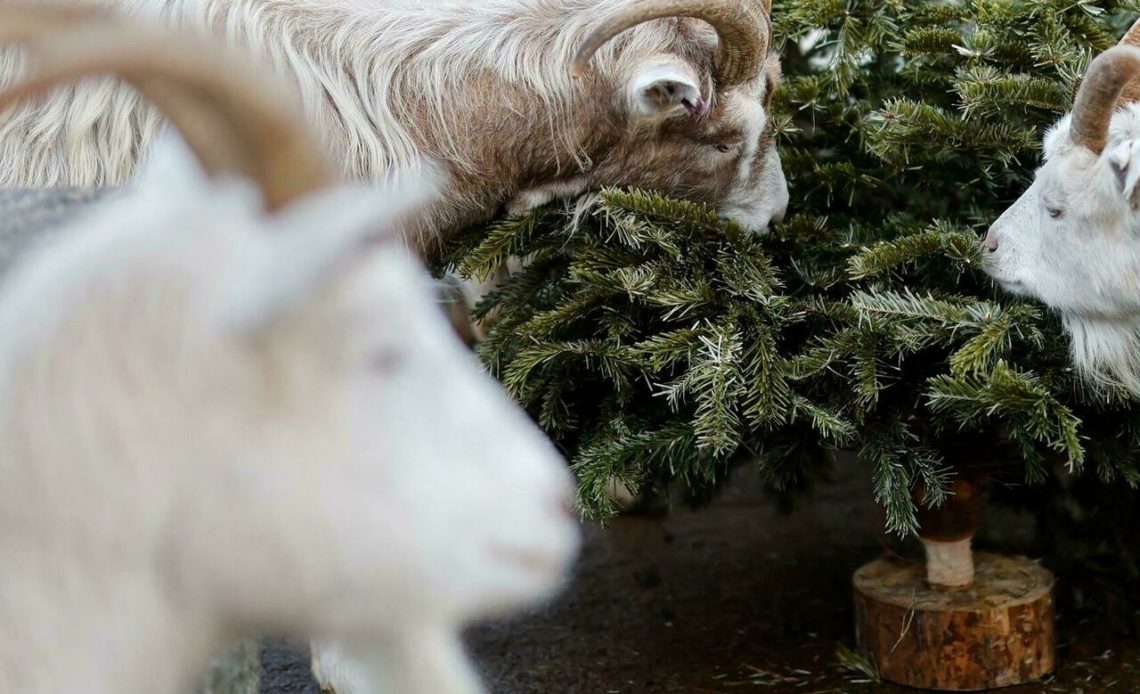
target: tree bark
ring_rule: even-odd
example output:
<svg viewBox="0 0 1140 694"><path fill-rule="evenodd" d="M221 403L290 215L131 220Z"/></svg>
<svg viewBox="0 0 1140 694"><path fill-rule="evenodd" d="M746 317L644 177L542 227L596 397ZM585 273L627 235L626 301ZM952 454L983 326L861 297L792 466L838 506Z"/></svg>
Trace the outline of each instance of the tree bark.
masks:
<svg viewBox="0 0 1140 694"><path fill-rule="evenodd" d="M980 553L975 556L974 582L968 589L948 590L929 585L924 566L879 559L859 569L854 576L857 640L860 651L874 663L882 679L912 687L950 691L971 691L1020 684L1041 678L1053 670L1055 646L1051 573L1029 559Z"/></svg>

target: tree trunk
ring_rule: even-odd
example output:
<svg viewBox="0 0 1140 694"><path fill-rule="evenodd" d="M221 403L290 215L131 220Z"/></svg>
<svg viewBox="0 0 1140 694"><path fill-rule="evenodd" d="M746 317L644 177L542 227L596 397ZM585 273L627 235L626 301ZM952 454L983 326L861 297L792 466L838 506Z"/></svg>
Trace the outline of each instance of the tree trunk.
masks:
<svg viewBox="0 0 1140 694"><path fill-rule="evenodd" d="M858 648L876 665L882 679L912 687L952 691L968 691L1015 685L1039 679L1053 670L1055 644L1052 595L1053 579L1050 572L1029 559L980 553L976 555L974 583L965 590L946 590L930 586L923 565L878 560L859 569L854 577Z"/></svg>

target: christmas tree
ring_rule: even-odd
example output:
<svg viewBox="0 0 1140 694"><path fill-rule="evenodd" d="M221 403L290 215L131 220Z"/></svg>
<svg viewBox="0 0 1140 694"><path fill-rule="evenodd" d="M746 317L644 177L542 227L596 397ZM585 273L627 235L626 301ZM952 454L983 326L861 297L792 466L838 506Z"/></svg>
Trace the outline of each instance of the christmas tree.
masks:
<svg viewBox="0 0 1140 694"><path fill-rule="evenodd" d="M980 271L978 235L1030 184L1045 130L1070 108L1083 71L1096 53L1110 47L1140 13L1136 3L978 1L968 2L776 1L773 15L786 78L774 105L781 151L792 195L789 219L766 237L756 239L701 207L637 191L607 190L569 206L556 205L524 218L500 220L457 238L442 261L465 276L486 277L513 255L531 261L480 304L475 315L496 319L478 350L483 361L566 452L580 481L580 503L589 515L603 518L615 512L608 490L612 478L638 490L677 480L698 497L715 488L735 462L750 461L777 487L794 482L838 447L858 451L893 532L910 533L918 526L912 492L921 487L926 504L939 505L953 477L969 469L1033 484L1056 474L1082 473L1135 487L1140 481L1140 417L1129 397L1082 384L1070 367L1060 323L1044 307L1002 295Z"/></svg>

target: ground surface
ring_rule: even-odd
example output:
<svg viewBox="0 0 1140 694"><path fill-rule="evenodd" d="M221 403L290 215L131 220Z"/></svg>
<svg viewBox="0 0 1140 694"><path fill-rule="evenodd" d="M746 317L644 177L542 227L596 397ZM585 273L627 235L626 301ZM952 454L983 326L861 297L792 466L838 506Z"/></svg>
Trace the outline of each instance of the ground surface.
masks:
<svg viewBox="0 0 1140 694"><path fill-rule="evenodd" d="M604 531L589 527L587 545L572 587L555 607L511 623L478 627L469 634L469 646L494 694L626 694L676 692L731 694L750 691L787 694L890 693L910 690L872 682L865 674L842 667L836 651L853 645L850 582L854 569L883 552L880 518L868 492L866 470L843 472L835 485L823 486L792 516L783 516L744 479L733 485L712 507L698 511L678 510L669 518L624 517ZM1063 559L1046 559L1058 573L1058 626L1061 668L1044 683L1002 690L1010 694L1140 692L1140 638L1136 634L1136 614L1114 602L1114 582L1081 566L1066 566ZM265 653L263 693L309 692L304 651L272 646ZM1023 517L991 514L985 547L1011 552L1031 545L1033 525ZM913 547L895 547L906 554Z"/></svg>

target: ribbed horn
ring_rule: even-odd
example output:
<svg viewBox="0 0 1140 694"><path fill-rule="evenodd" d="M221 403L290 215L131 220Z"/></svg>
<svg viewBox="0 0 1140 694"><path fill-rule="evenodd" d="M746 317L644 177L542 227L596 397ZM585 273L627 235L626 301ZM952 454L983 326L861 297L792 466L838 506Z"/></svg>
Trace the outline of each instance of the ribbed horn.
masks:
<svg viewBox="0 0 1140 694"><path fill-rule="evenodd" d="M1072 114L1070 136L1074 144L1085 147L1097 154L1102 152L1107 142L1109 124L1120 97L1126 86L1140 74L1140 49L1129 45L1118 45L1103 52L1091 64L1078 92Z"/></svg>
<svg viewBox="0 0 1140 694"><path fill-rule="evenodd" d="M573 73L578 76L583 75L591 59L598 50L620 33L646 22L658 19L674 17L696 18L711 24L719 36L719 45L715 63L716 76L721 86L728 87L752 80L758 76L766 54L770 37L768 14L771 2L767 0L759 5L753 0L639 0L618 12L586 38L573 61Z"/></svg>
<svg viewBox="0 0 1140 694"><path fill-rule="evenodd" d="M6 3L0 7L0 37L8 41L26 39L38 37L48 32L95 22L112 21L108 12L91 6L70 4L46 4Z"/></svg>
<svg viewBox="0 0 1140 694"><path fill-rule="evenodd" d="M1126 86L1121 95L1118 104L1122 104L1140 101L1140 80L1135 79ZM1128 45L1140 47L1140 20L1139 18L1122 38L1118 45Z"/></svg>
<svg viewBox="0 0 1140 694"><path fill-rule="evenodd" d="M305 195L336 183L338 179L325 157L323 149L273 75L266 74L214 44L185 37L158 35L120 20L85 22L91 15L65 20L55 7L35 20L36 7L23 7L24 17L16 17L20 9L6 7L0 15L0 37L28 42L36 58L34 75L0 93L0 108L56 85L89 75L115 74L134 86L173 122L210 175L245 175L261 186L268 210L276 210ZM60 20L70 21L73 28L60 31Z"/></svg>

